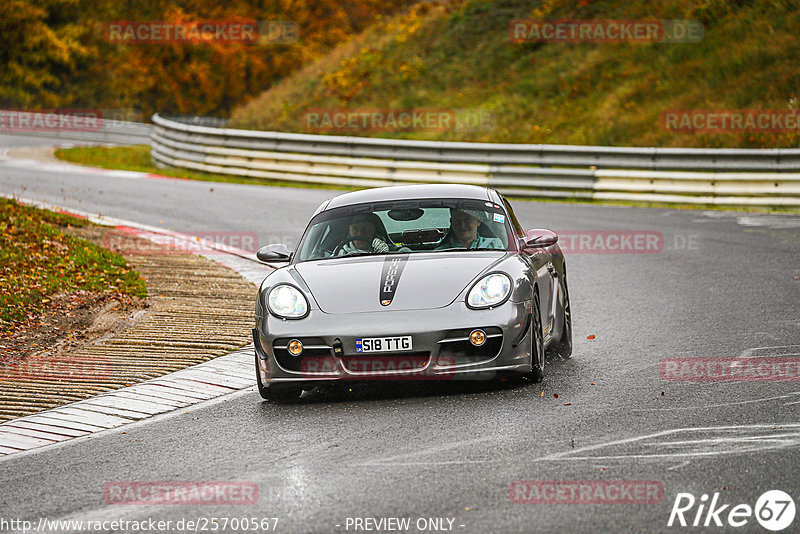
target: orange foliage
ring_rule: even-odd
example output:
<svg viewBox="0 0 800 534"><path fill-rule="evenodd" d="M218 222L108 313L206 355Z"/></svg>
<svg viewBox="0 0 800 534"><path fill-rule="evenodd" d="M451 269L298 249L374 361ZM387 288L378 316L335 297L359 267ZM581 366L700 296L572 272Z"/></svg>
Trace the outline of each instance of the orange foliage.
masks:
<svg viewBox="0 0 800 534"><path fill-rule="evenodd" d="M0 49L0 63L8 66L8 74L0 78L0 106L23 108L50 107L137 108L146 116L156 111L174 114L225 115L235 106L263 91L282 77L365 29L374 20L413 3L409 0L351 0L345 3L334 0L151 0L147 2L121 2L117 0L38 0L34 7L29 0L1 0L0 5L0 33L4 36ZM297 25L299 39L295 42L275 44L222 40L205 43L161 42L154 44L120 44L109 39L105 31L107 24L116 21L161 21L179 23L198 21L271 21L290 21Z"/></svg>

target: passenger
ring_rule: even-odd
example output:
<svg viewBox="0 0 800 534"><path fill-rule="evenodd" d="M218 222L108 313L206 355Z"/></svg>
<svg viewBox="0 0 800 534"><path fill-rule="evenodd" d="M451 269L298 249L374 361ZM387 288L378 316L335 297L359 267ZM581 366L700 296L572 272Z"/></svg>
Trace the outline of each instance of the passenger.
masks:
<svg viewBox="0 0 800 534"><path fill-rule="evenodd" d="M450 208L450 219L451 227L447 234L435 250L440 250L460 248L476 249L477 248L500 249L505 248L501 240L495 237L489 238L478 235L478 229L485 218L486 212L474 210L462 210Z"/></svg>
<svg viewBox="0 0 800 534"><path fill-rule="evenodd" d="M336 255L341 256L357 253L388 253L390 249L388 245L377 233L379 222L377 215L370 213L368 214L359 214L352 217L348 229L348 238L358 238L353 240L345 242Z"/></svg>

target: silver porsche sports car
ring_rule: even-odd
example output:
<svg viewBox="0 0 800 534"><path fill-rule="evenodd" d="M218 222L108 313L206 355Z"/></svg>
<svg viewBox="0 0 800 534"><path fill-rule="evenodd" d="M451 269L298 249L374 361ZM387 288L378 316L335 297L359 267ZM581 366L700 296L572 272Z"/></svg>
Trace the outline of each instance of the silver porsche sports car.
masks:
<svg viewBox="0 0 800 534"><path fill-rule="evenodd" d="M537 382L543 378L546 351L569 357L572 351L572 324L565 262L555 233L547 230L523 230L507 200L495 190L470 185L413 185L372 189L346 193L325 202L315 212L294 252L282 244L265 246L256 253L262 263L288 263L272 273L261 283L256 304L255 357L259 392L265 399L292 400L308 389L346 381L493 378L501 374L518 374Z"/></svg>

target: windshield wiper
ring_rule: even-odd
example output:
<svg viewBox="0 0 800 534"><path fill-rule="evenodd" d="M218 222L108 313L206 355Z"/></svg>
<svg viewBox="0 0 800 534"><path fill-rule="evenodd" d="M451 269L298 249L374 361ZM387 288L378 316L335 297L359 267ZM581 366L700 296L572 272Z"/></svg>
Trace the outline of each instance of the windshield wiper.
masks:
<svg viewBox="0 0 800 534"><path fill-rule="evenodd" d="M479 247L475 248L459 247L451 247L453 248L441 249L434 249L433 252L458 251L504 251L504 249L500 249L491 247Z"/></svg>
<svg viewBox="0 0 800 534"><path fill-rule="evenodd" d="M369 252L366 251L362 252L355 252L342 255L332 256L325 259L344 258L349 258L365 256L373 256L382 254L386 254L388 253L373 252Z"/></svg>

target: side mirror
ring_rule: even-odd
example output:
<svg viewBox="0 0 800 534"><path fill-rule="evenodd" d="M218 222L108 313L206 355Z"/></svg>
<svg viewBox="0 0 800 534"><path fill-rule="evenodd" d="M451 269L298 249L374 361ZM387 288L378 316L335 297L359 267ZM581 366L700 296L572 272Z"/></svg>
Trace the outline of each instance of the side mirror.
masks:
<svg viewBox="0 0 800 534"><path fill-rule="evenodd" d="M261 248L255 253L258 260L264 263L273 262L289 262L291 259L293 254L285 244L271 244L273 245L268 245Z"/></svg>
<svg viewBox="0 0 800 534"><path fill-rule="evenodd" d="M523 248L528 249L535 249L546 248L555 245L558 241L558 235L554 232L544 229L533 229L526 232L525 237L522 239L523 243Z"/></svg>

